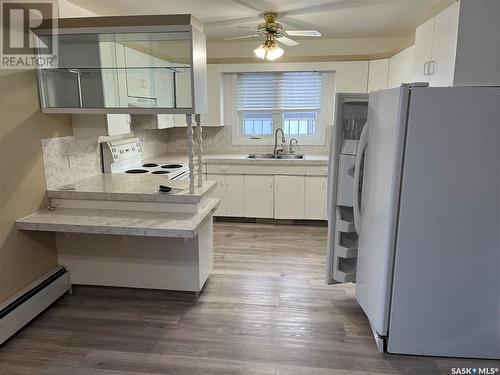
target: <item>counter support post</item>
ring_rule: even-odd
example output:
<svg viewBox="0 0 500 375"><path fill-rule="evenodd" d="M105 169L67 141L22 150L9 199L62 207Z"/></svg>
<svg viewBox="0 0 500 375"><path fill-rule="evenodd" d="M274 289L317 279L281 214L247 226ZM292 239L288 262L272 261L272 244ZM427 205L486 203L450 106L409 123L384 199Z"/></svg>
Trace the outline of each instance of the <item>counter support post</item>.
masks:
<svg viewBox="0 0 500 375"><path fill-rule="evenodd" d="M197 143L197 147L198 181L198 187L202 187L203 185L203 166L202 162L203 144L202 129L201 118L200 114L195 114L196 127L197 131L196 138Z"/></svg>
<svg viewBox="0 0 500 375"><path fill-rule="evenodd" d="M189 193L194 195L195 190L195 186L194 182L195 178L194 173L194 142L192 122L192 114L186 114L187 134L187 140L188 156L189 160L188 164L189 168Z"/></svg>

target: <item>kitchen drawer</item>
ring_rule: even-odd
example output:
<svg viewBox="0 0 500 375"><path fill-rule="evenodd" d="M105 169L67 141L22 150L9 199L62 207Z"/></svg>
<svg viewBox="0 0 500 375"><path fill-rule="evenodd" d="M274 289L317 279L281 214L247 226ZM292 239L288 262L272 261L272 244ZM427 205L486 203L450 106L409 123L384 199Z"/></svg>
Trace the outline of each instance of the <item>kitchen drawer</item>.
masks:
<svg viewBox="0 0 500 375"><path fill-rule="evenodd" d="M311 176L327 176L328 174L328 165L307 165L306 168L306 175Z"/></svg>
<svg viewBox="0 0 500 375"><path fill-rule="evenodd" d="M217 174L244 174L245 170L245 166L244 165L236 164L207 164L207 168L206 169L207 173L212 174L210 173Z"/></svg>
<svg viewBox="0 0 500 375"><path fill-rule="evenodd" d="M246 165L245 174L258 175L305 175L305 165L284 165L272 164L270 165Z"/></svg>

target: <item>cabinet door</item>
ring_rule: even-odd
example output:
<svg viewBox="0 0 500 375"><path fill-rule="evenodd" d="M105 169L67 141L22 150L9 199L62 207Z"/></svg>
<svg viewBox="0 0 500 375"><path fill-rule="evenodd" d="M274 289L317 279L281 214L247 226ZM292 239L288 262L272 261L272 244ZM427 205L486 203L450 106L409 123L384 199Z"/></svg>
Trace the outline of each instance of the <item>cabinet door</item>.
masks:
<svg viewBox="0 0 500 375"><path fill-rule="evenodd" d="M175 88L176 108L192 108L192 93L191 74L191 70L186 65L186 68L177 68L175 72Z"/></svg>
<svg viewBox="0 0 500 375"><path fill-rule="evenodd" d="M225 206L226 216L242 217L245 216L244 193L244 175L226 175L224 179L226 194L225 196L226 200Z"/></svg>
<svg viewBox="0 0 500 375"><path fill-rule="evenodd" d="M274 217L277 219L303 219L305 214L304 210L305 190L305 176L274 176L275 185L274 206Z"/></svg>
<svg viewBox="0 0 500 375"><path fill-rule="evenodd" d="M416 82L429 82L430 78L429 75L424 72L425 64L432 59L432 46L434 30L434 17L429 20L416 29L415 40L414 59L413 80Z"/></svg>
<svg viewBox="0 0 500 375"><path fill-rule="evenodd" d="M245 217L268 218L273 218L274 177L271 175L265 176L255 175L244 175L245 187L244 195L245 201Z"/></svg>
<svg viewBox="0 0 500 375"><path fill-rule="evenodd" d="M154 80L153 82L155 95L157 99L157 107L166 108L173 108L174 101L173 98L174 91L173 84L173 74L172 70L167 69L171 64L167 61L154 57L153 56L154 66L155 66L154 73ZM173 124L173 118L172 121Z"/></svg>
<svg viewBox="0 0 500 375"><path fill-rule="evenodd" d="M203 126L223 126L223 118L221 102L222 98L221 85L222 84L221 80L220 65L208 64L207 67L207 99L208 109L207 113L201 115L201 121Z"/></svg>
<svg viewBox="0 0 500 375"><path fill-rule="evenodd" d="M326 220L327 216L327 187L326 189L327 178L322 176L307 176L305 186L305 219L322 220Z"/></svg>
<svg viewBox="0 0 500 375"><path fill-rule="evenodd" d="M432 53L430 83L431 86L451 86L453 82L458 32L459 10L459 3L455 3L435 16Z"/></svg>
<svg viewBox="0 0 500 375"><path fill-rule="evenodd" d="M217 181L217 185L213 191L212 196L215 198L220 199L220 203L218 209L215 211L214 216L226 216L226 201L225 192L226 194L224 182L225 175L209 174L208 173L207 178L208 181Z"/></svg>
<svg viewBox="0 0 500 375"><path fill-rule="evenodd" d="M207 92L208 112L201 115L201 122L202 126L215 127L224 126L222 104L221 106L222 94L222 80L220 70L220 66L215 64L207 64ZM185 115L176 114L174 122L176 127L186 127Z"/></svg>
<svg viewBox="0 0 500 375"><path fill-rule="evenodd" d="M131 133L130 122L130 114L108 114L105 115L107 130L107 135L112 136L118 135L127 134Z"/></svg>
<svg viewBox="0 0 500 375"><path fill-rule="evenodd" d="M154 76L152 66L152 58L151 56L132 48L126 47L124 49L125 57L125 61L127 69L126 77L127 81L127 90L128 96L146 98L154 98L153 88Z"/></svg>
<svg viewBox="0 0 500 375"><path fill-rule="evenodd" d="M174 115L172 114L158 114L157 117L157 129L164 129L174 127Z"/></svg>

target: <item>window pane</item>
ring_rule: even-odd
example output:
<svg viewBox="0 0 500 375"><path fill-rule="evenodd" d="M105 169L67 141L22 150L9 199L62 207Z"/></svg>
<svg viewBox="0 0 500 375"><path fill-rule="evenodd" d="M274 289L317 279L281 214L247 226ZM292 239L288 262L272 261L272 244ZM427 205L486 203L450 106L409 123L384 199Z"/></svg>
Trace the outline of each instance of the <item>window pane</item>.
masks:
<svg viewBox="0 0 500 375"><path fill-rule="evenodd" d="M271 135L273 132L273 113L263 113L246 112L242 114L244 135L252 136L253 135Z"/></svg>
<svg viewBox="0 0 500 375"><path fill-rule="evenodd" d="M314 135L315 133L317 117L317 112L285 112L283 115L283 127L286 135Z"/></svg>

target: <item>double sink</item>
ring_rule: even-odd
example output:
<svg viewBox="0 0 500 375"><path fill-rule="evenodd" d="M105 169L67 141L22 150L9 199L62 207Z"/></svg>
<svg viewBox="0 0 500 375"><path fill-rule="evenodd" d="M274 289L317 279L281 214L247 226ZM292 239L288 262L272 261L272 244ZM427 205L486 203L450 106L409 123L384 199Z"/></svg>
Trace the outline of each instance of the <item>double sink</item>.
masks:
<svg viewBox="0 0 500 375"><path fill-rule="evenodd" d="M304 155L294 154L281 154L266 153L262 154L249 154L246 159L265 159L286 160L290 160L295 159L300 160L304 159Z"/></svg>

